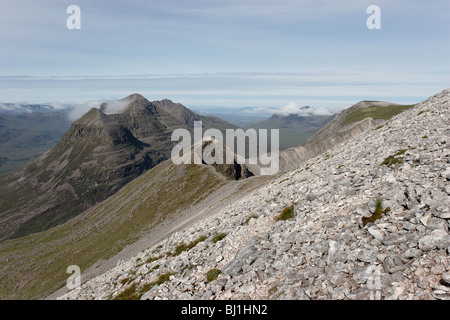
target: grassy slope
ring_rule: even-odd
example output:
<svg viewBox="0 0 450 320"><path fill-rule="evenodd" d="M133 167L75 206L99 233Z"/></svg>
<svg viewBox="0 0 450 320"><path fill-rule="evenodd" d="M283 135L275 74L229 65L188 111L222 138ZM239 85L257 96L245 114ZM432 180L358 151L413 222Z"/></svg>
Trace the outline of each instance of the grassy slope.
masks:
<svg viewBox="0 0 450 320"><path fill-rule="evenodd" d="M410 108L414 107L414 105L391 105L387 106L376 106L370 107L363 109L357 110L349 114L346 118L342 124L343 126L349 124L362 120L366 118L371 117L375 119L379 119L388 120L394 116Z"/></svg>
<svg viewBox="0 0 450 320"><path fill-rule="evenodd" d="M84 270L100 259L106 259L117 253L128 244L137 240L142 233L147 232L157 223L196 203L225 183L214 171L203 166L189 165L176 166L167 160L128 184L112 197L64 224L40 233L30 235L20 239L10 240L0 243L0 299L32 299L41 298L63 286L69 275L66 272L67 266L75 264Z"/></svg>

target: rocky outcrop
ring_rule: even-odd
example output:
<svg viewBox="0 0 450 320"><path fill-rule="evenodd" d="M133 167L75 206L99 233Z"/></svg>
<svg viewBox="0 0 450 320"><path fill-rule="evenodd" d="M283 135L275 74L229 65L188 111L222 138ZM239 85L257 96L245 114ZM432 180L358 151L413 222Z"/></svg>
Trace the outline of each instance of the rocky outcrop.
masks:
<svg viewBox="0 0 450 320"><path fill-rule="evenodd" d="M124 298L157 299L444 299L450 299L450 240L449 229L450 209L449 130L450 90L445 90L413 108L392 118L382 128L367 131L330 149L326 153L309 160L294 171L290 171L193 226L174 234L129 260L119 262L116 267L64 295L60 299L105 299ZM363 226L362 218L372 216L378 209L384 210L382 215ZM280 218L281 210L293 205L294 217Z"/></svg>

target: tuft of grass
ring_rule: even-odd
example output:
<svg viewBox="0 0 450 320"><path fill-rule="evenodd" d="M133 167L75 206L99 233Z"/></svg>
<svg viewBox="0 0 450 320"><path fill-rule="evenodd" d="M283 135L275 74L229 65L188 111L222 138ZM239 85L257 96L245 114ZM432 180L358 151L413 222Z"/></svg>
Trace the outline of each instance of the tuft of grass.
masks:
<svg viewBox="0 0 450 320"><path fill-rule="evenodd" d="M217 235L212 239L213 244L214 243L216 243L220 241L226 237L228 235L225 233L221 233Z"/></svg>
<svg viewBox="0 0 450 320"><path fill-rule="evenodd" d="M157 280L153 282L145 284L140 288L139 289L135 282L131 286L124 290L116 296L115 295L114 300L140 300L140 299L144 293L150 290L156 285L160 285L169 280L172 275L177 274L173 272L165 272L167 273L160 274Z"/></svg>
<svg viewBox="0 0 450 320"><path fill-rule="evenodd" d="M116 296L115 295L114 300L138 300L138 295L137 290L136 292L137 287L136 283L133 283L131 286L124 290Z"/></svg>
<svg viewBox="0 0 450 320"><path fill-rule="evenodd" d="M206 275L206 278L207 282L210 282L214 280L222 273L221 270L215 268L210 270L209 270Z"/></svg>
<svg viewBox="0 0 450 320"><path fill-rule="evenodd" d="M405 154L405 152L409 149L400 149L395 155L395 156L399 156Z"/></svg>
<svg viewBox="0 0 450 320"><path fill-rule="evenodd" d="M398 150L395 154L386 158L381 164L381 166L385 165L386 166L390 167L390 166L403 163L404 161L403 157L399 157L405 154L408 150L413 150L416 148L410 148L408 149L402 149Z"/></svg>
<svg viewBox="0 0 450 320"><path fill-rule="evenodd" d="M187 245L184 243L182 243L175 248L175 252L173 253L169 253L168 256L177 256L181 254L183 252L191 249L197 245L199 243L207 239L207 236L200 236L200 237L193 241Z"/></svg>
<svg viewBox="0 0 450 320"><path fill-rule="evenodd" d="M160 285L169 280L170 278L170 276L177 274L173 272L166 272L166 273L159 275L158 279L155 283L156 285Z"/></svg>
<svg viewBox="0 0 450 320"><path fill-rule="evenodd" d="M268 291L269 295L273 295L274 294L278 291L278 287L275 285L271 287Z"/></svg>
<svg viewBox="0 0 450 320"><path fill-rule="evenodd" d="M383 204L382 199L378 197L376 200L375 207L375 212L369 217L362 217L362 221L363 227L368 223L370 222L374 222L377 220L381 219L382 215L385 214L390 211L390 207L385 207L387 208L383 209Z"/></svg>
<svg viewBox="0 0 450 320"><path fill-rule="evenodd" d="M377 127L373 130L378 130L384 127L384 125L381 125Z"/></svg>
<svg viewBox="0 0 450 320"><path fill-rule="evenodd" d="M245 222L245 224L249 224L248 223L251 219L255 218L255 219L259 217L255 214L252 215L248 217L247 218Z"/></svg>
<svg viewBox="0 0 450 320"><path fill-rule="evenodd" d="M155 257L150 257L147 259L146 259L145 263L147 264L160 259L163 257L161 256L157 256Z"/></svg>
<svg viewBox="0 0 450 320"><path fill-rule="evenodd" d="M294 217L294 205L291 205L291 206L284 208L281 213L276 219L276 221L278 221L283 220L283 221L291 218Z"/></svg>

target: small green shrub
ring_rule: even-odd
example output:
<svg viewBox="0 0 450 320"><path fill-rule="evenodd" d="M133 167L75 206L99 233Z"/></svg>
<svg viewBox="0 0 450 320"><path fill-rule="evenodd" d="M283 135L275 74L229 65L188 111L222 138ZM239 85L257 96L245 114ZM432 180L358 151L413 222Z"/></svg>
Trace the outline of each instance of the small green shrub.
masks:
<svg viewBox="0 0 450 320"><path fill-rule="evenodd" d="M407 149L400 149L395 155L395 156L399 156L402 155L407 151L409 150Z"/></svg>
<svg viewBox="0 0 450 320"><path fill-rule="evenodd" d="M278 287L275 285L276 286L272 286L268 291L269 295L272 295L278 291Z"/></svg>
<svg viewBox="0 0 450 320"><path fill-rule="evenodd" d="M154 257L150 257L146 259L145 263L147 264L160 259L163 257L161 256L158 256Z"/></svg>
<svg viewBox="0 0 450 320"><path fill-rule="evenodd" d="M400 156L405 154L408 150L413 150L416 148L410 148L406 149L401 149L399 150L392 156L387 157L381 164L381 166L384 165L389 167L393 165L400 164L402 164L404 161L403 157L400 157Z"/></svg>
<svg viewBox="0 0 450 320"><path fill-rule="evenodd" d="M174 253L170 253L167 255L172 256L177 256L181 254L183 252L191 249L197 245L199 243L207 239L207 236L200 236L200 237L193 241L187 245L183 243L182 243L175 248L175 252Z"/></svg>
<svg viewBox="0 0 450 320"><path fill-rule="evenodd" d="M254 214L248 217L247 218L245 222L245 224L249 224L248 223L251 219L256 218L254 219L258 218L258 215Z"/></svg>
<svg viewBox="0 0 450 320"><path fill-rule="evenodd" d="M137 300L141 297L138 297L138 293L136 291L136 285L134 282L131 286L121 292L121 293L114 297L114 300Z"/></svg>
<svg viewBox="0 0 450 320"><path fill-rule="evenodd" d="M382 215L385 214L390 211L390 207L385 207L387 208L383 209L383 203L381 198L377 198L376 200L375 207L375 212L369 217L362 217L362 221L363 227L368 223L370 222L374 222L379 219L381 219Z"/></svg>
<svg viewBox="0 0 450 320"><path fill-rule="evenodd" d="M160 285L169 280L172 275L177 274L173 272L167 272L159 275L158 279L154 282L147 283L142 286L143 287L138 288L135 282L131 286L124 290L115 297L114 296L114 300L140 300L140 299L144 293L150 290L156 285Z"/></svg>
<svg viewBox="0 0 450 320"><path fill-rule="evenodd" d="M228 235L225 233L221 233L217 235L212 239L213 244L214 243L216 243L220 241L226 237Z"/></svg>
<svg viewBox="0 0 450 320"><path fill-rule="evenodd" d="M276 220L278 221L282 220L286 220L291 218L294 217L294 205L291 205L291 206L284 208L279 216L278 216Z"/></svg>
<svg viewBox="0 0 450 320"><path fill-rule="evenodd" d="M158 279L155 283L156 285L160 285L169 280L170 278L170 276L177 274L173 272L166 272L166 273L159 275Z"/></svg>
<svg viewBox="0 0 450 320"><path fill-rule="evenodd" d="M214 268L214 269L209 270L206 275L206 278L207 282L210 282L214 280L221 274L221 270L217 269Z"/></svg>
<svg viewBox="0 0 450 320"><path fill-rule="evenodd" d="M403 163L403 158L400 157L390 156L385 159L384 160L381 165L387 166L390 167L390 166Z"/></svg>

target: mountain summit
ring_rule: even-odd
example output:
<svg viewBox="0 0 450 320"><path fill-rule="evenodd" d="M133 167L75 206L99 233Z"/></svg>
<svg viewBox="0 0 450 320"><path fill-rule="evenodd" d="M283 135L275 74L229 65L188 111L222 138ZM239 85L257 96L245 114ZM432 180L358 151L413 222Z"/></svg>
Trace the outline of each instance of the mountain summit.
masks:
<svg viewBox="0 0 450 320"><path fill-rule="evenodd" d="M171 141L171 134L176 128L183 128L193 131L193 121L202 121L205 129L214 127L220 129L237 127L217 118L198 115L181 105L168 100L151 102L139 94L135 93L125 98L104 103L98 108L93 108L82 117L74 122L59 142L50 150L0 180L0 240L10 237L18 237L44 230L62 223L115 193L123 186L160 162L169 158L171 150L175 143Z"/></svg>

